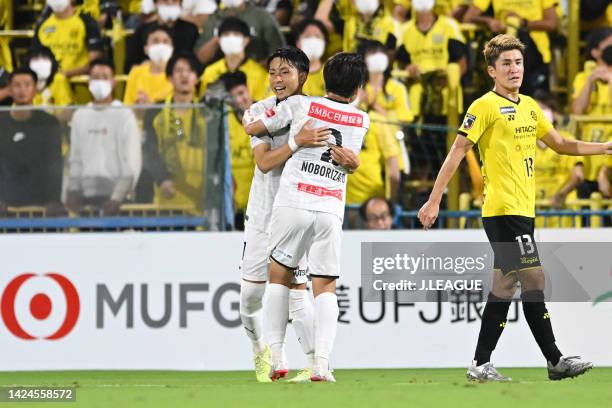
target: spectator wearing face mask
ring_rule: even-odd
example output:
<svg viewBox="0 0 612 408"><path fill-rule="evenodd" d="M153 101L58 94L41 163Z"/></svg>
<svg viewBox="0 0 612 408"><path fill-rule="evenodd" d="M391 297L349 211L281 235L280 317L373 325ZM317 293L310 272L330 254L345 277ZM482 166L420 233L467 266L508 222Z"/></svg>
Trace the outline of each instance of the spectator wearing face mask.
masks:
<svg viewBox="0 0 612 408"><path fill-rule="evenodd" d="M34 206L47 206L47 215L59 215L64 211L60 203L63 163L61 151L61 129L59 121L53 116L41 110L31 109L15 109L13 110L0 112L0 217L4 216L7 207ZM37 78L35 73L27 67L22 67L11 72L9 82L14 106L25 107L32 104L36 89Z"/></svg>
<svg viewBox="0 0 612 408"><path fill-rule="evenodd" d="M218 80L224 73L240 71L244 72L247 78L247 82L250 93L255 100L260 100L264 99L267 93L268 73L260 64L246 55L246 50L251 40L249 29L246 23L239 18L229 17L222 21L218 29L219 43L221 50L223 54L223 58L208 66L202 74L199 95L203 96L210 85Z"/></svg>
<svg viewBox="0 0 612 408"><path fill-rule="evenodd" d="M268 56L274 51L285 44L285 40L275 19L263 9L243 0L222 0L223 8L218 10L209 17L203 27L202 32L194 48L197 57L201 64L206 65L223 57L220 47L220 37L218 33L219 27L223 20L229 17L239 18L246 23L249 28L251 39L246 50L246 55L264 66Z"/></svg>
<svg viewBox="0 0 612 408"><path fill-rule="evenodd" d="M141 134L134 114L131 109L122 106L120 102L113 100L112 92L115 85L113 65L108 61L104 60L92 61L89 76L89 88L94 100L93 104L77 109L72 119L67 202L68 208L77 213L81 211L83 205L90 205L102 210L103 214L108 216L117 214L121 205L136 185L142 164L141 151Z"/></svg>
<svg viewBox="0 0 612 408"><path fill-rule="evenodd" d="M157 15L154 20L140 25L128 42L126 57L126 65L125 70L129 71L133 65L139 64L146 60L147 56L144 51L149 31L160 25L167 27L172 37L175 52L191 51L198 37L198 28L190 22L184 20L181 16L182 11L180 0L155 0L155 6L157 11Z"/></svg>
<svg viewBox="0 0 612 408"><path fill-rule="evenodd" d="M88 73L89 62L102 56L102 40L97 23L87 14L77 12L71 0L47 0L47 6L53 11L44 17L36 27L33 42L33 47L37 48L41 46L49 47L58 62L60 72L69 78L73 76Z"/></svg>
<svg viewBox="0 0 612 408"><path fill-rule="evenodd" d="M226 92L230 95L230 108L228 114L228 123L227 130L229 134L229 139L232 177L234 189L233 193L235 214L234 225L237 230L244 230L244 217L252 180L254 175L255 161L251 149L250 136L246 133L242 124L242 118L245 112L255 102L251 96L247 83L247 77L242 71L224 73L222 79Z"/></svg>
<svg viewBox="0 0 612 408"><path fill-rule="evenodd" d="M132 68L128 77L124 98L124 103L128 105L153 103L156 101L164 100L172 91L172 85L166 76L166 65L172 54L174 49L170 30L164 26L157 26L149 31L144 51L148 58L145 62Z"/></svg>
<svg viewBox="0 0 612 408"><path fill-rule="evenodd" d="M612 27L598 29L591 33L587 42L587 56L591 59L585 63L585 69L576 75L573 85L572 110L574 114L605 116L611 117L612 113ZM579 198L589 198L591 193L599 191L606 197L610 197L610 183L607 175L609 171L609 157L601 156L590 156L584 158L585 176L585 182L579 187ZM612 125L608 123L590 123L582 124L582 141L605 142L612 139Z"/></svg>
<svg viewBox="0 0 612 408"><path fill-rule="evenodd" d="M24 65L28 67L37 74L36 95L33 100L34 105L49 105L62 106L71 105L74 101L72 90L67 79L62 73L58 72L59 67L58 63L50 49L46 47L31 49L26 53L24 60Z"/></svg>
<svg viewBox="0 0 612 408"><path fill-rule="evenodd" d="M213 0L182 0L181 5L181 18L186 21L193 23L197 27L201 27L205 22L209 15L215 12L218 8L217 3ZM156 9L154 0L142 0L140 13L147 15L154 13Z"/></svg>
<svg viewBox="0 0 612 408"><path fill-rule="evenodd" d="M365 40L375 40L384 44L387 49L394 50L397 46L397 38L395 35L395 23L391 15L385 13L383 5L379 0L360 0L342 1L334 5L332 0L323 0L320 4L316 14L315 18L327 23L326 28L331 32L342 34L343 42L342 49L347 52L354 52L357 48L360 41ZM337 25L330 23L330 16L333 12L334 6L343 21L342 25ZM337 31L341 28L341 32Z"/></svg>
<svg viewBox="0 0 612 408"><path fill-rule="evenodd" d="M294 28L294 35L296 39L296 46L302 50L307 56L310 62L309 74L306 83L304 84L303 91L305 95L314 96L325 96L325 85L323 75L323 64L321 59L325 51L328 35L327 29L320 21L313 19L304 19Z"/></svg>

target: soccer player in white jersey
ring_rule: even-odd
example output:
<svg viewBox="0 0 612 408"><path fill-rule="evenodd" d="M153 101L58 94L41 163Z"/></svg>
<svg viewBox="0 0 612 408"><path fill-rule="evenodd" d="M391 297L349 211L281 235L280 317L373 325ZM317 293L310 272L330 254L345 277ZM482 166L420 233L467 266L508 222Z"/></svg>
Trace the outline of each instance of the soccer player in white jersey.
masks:
<svg viewBox="0 0 612 408"><path fill-rule="evenodd" d="M266 320L266 336L271 347L273 365L277 365L282 357L275 349L275 345L281 343L285 335L291 280L300 260L306 253L315 299L315 361L311 381L335 381L328 364L337 329L338 307L336 295L336 280L339 276L342 229L342 220L344 213L347 174L358 166L358 161L351 160L360 150L369 125L369 116L351 105L366 80L366 68L361 56L353 53L340 53L327 60L324 69L324 77L327 94L325 98L300 96L294 96L281 103L274 109L266 112L246 127L249 134L271 133L290 125L289 147L295 152L285 164L271 219L269 284L264 313ZM297 145L294 137L303 126L312 119L315 127L325 125L332 131L326 147L304 149Z"/></svg>
<svg viewBox="0 0 612 408"><path fill-rule="evenodd" d="M268 382L287 376L288 370L283 351L284 342L280 345L282 360L271 371L270 350L263 340L262 319L261 313L265 284L268 279L268 250L270 219L273 205L284 164L293 152L288 146L289 126L261 137L251 137L251 144L257 165L251 186L245 218L245 237L242 260L240 268L242 273L240 308L241 319L252 345L255 356L256 377L259 382ZM281 47L268 60L270 86L276 95L252 105L244 114L245 122L253 115L259 115L274 108L278 103L291 95L301 94L309 71L309 60L302 51L294 47ZM303 350L309 361L314 361L314 314L312 302L306 289L306 266L304 262L294 272L291 284L289 314ZM321 146L331 132L325 127L315 129L306 126L294 139L302 147ZM307 369L299 373L292 381L309 380L311 372Z"/></svg>

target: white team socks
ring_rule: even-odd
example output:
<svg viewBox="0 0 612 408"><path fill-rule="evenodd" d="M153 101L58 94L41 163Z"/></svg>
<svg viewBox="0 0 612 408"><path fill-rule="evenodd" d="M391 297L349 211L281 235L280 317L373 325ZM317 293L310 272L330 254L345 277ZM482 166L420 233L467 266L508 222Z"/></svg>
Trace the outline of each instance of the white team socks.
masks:
<svg viewBox="0 0 612 408"><path fill-rule="evenodd" d="M265 316L264 325L265 336L271 349L272 361L274 365L278 365L284 360L283 352L286 328L288 322L289 306L289 288L283 285L272 283L268 285L267 291L266 301L264 305L264 312Z"/></svg>
<svg viewBox="0 0 612 408"><path fill-rule="evenodd" d="M307 290L298 290L290 289L289 306L290 317L299 342L303 351L306 355L308 360L308 365L311 369L314 362L314 307Z"/></svg>
<svg viewBox="0 0 612 408"><path fill-rule="evenodd" d="M329 356L332 350L336 335L337 326L337 322L339 311L336 294L329 292L325 292L315 297L315 362L316 366L322 369L327 370L329 366Z"/></svg>
<svg viewBox="0 0 612 408"><path fill-rule="evenodd" d="M262 301L266 285L265 283L257 283L241 280L240 305L240 318L247 334L252 343L253 351L256 354L265 350L265 342L263 341L262 320Z"/></svg>

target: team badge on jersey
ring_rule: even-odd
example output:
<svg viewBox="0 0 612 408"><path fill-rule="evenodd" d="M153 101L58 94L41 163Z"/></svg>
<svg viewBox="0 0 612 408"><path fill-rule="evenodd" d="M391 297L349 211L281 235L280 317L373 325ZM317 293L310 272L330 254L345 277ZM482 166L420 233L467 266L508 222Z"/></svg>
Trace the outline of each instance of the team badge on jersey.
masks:
<svg viewBox="0 0 612 408"><path fill-rule="evenodd" d="M270 108L265 111L265 116L268 118L270 118L276 115L276 110L275 112L274 108Z"/></svg>
<svg viewBox="0 0 612 408"><path fill-rule="evenodd" d="M537 121L538 119L536 112L533 110L529 113L531 113L531 116L534 121Z"/></svg>
<svg viewBox="0 0 612 408"><path fill-rule="evenodd" d="M470 130L473 126L474 123L476 119L476 116L470 114L466 114L462 127L466 130Z"/></svg>

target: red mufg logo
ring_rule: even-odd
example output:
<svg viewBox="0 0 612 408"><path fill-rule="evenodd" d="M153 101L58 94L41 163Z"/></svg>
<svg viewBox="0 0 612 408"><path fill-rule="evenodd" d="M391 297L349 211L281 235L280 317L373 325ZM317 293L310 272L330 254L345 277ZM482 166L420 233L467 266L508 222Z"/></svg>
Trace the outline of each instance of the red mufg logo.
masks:
<svg viewBox="0 0 612 408"><path fill-rule="evenodd" d="M15 310L15 300L22 285L31 278L36 276L40 276L33 273L26 273L18 276L11 280L3 291L0 303L0 310L3 321L10 332L17 337L26 340L34 340L38 338L25 331L19 322ZM55 332L43 338L47 340L57 340L66 336L74 327L78 319L80 312L80 302L78 293L72 282L62 275L55 273L48 273L41 276L52 279L61 289L65 297L66 305L66 314L61 325ZM46 294L41 292L34 295L30 298L29 305L29 312L34 319L42 321L46 319L50 316L53 309L53 303L50 297Z"/></svg>
<svg viewBox="0 0 612 408"><path fill-rule="evenodd" d="M310 104L308 116L328 122L348 126L361 127L363 123L363 117L361 114L342 111L333 109L322 104L314 102Z"/></svg>

